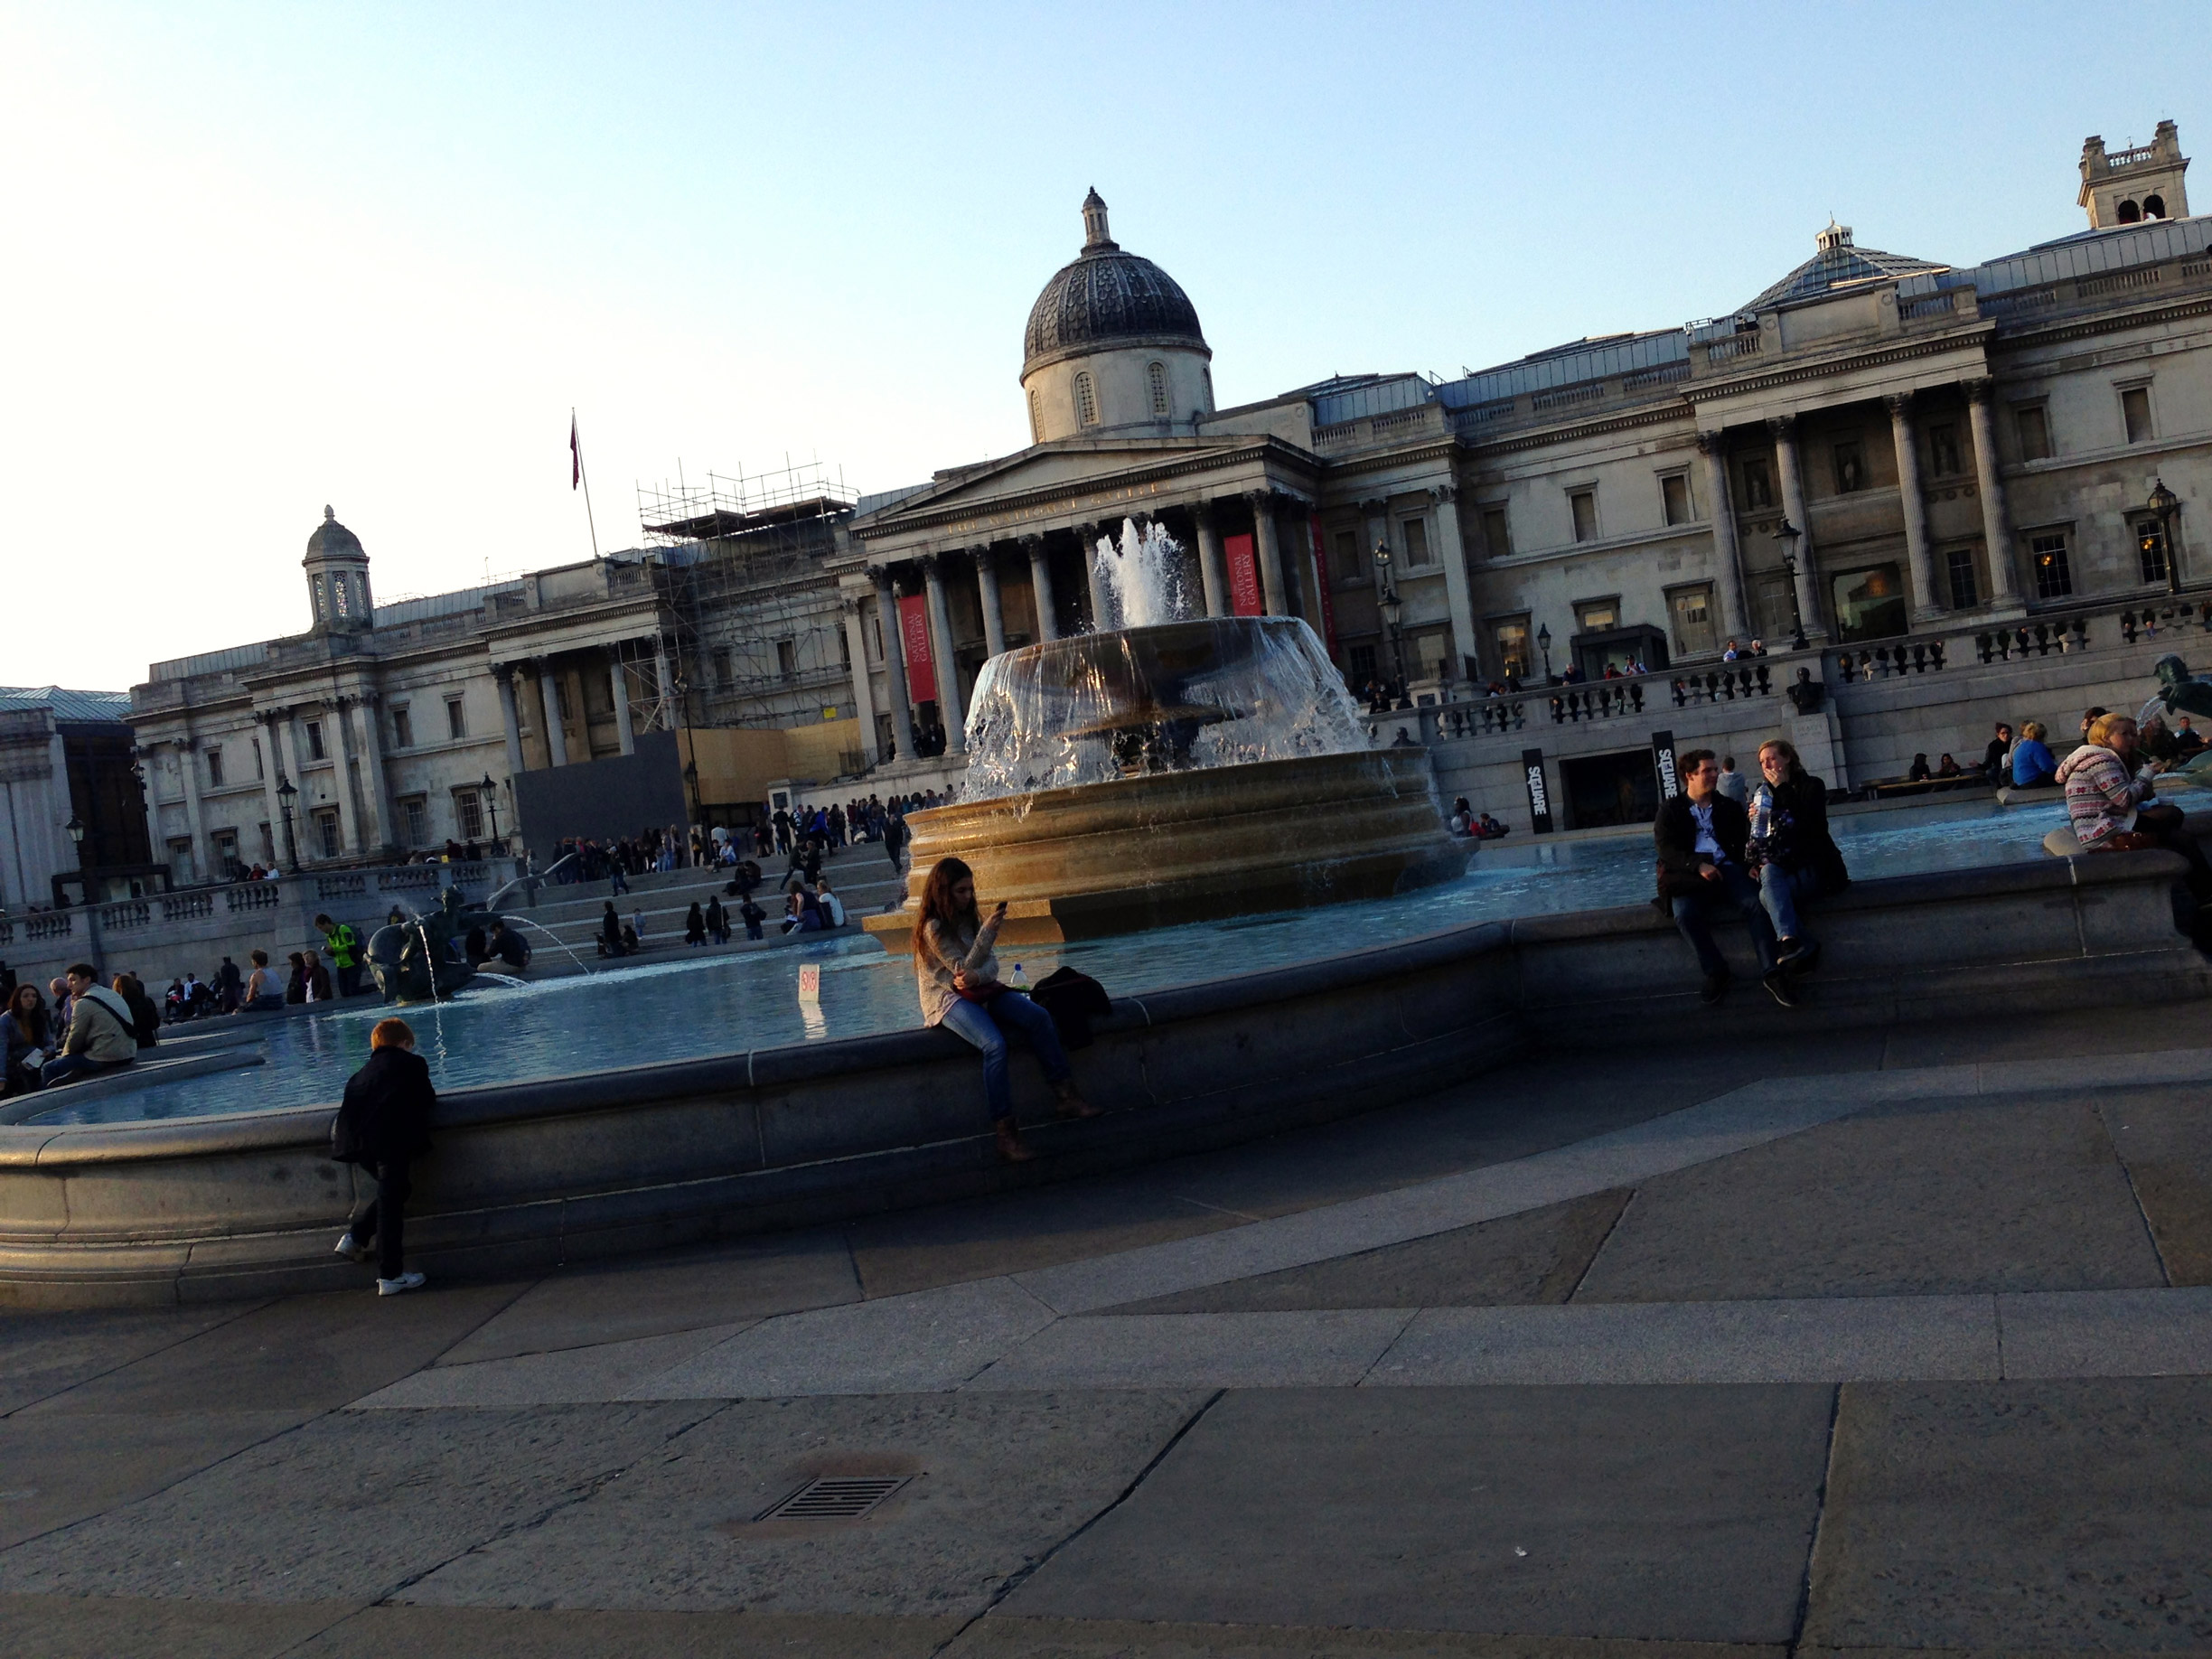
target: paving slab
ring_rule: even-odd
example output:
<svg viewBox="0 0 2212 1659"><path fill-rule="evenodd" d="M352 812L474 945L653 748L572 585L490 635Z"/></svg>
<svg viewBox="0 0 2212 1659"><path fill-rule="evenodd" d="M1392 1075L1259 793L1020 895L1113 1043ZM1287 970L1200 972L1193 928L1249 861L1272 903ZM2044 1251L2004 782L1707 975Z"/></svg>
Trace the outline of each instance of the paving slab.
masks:
<svg viewBox="0 0 2212 1659"><path fill-rule="evenodd" d="M197 1410L154 1413L25 1413L0 1422L0 1550L154 1493L298 1425L299 1412Z"/></svg>
<svg viewBox="0 0 2212 1659"><path fill-rule="evenodd" d="M1342 1258L1128 1304L1111 1311L1121 1315L1376 1308L1428 1308L1561 1303L1571 1294L1630 1198L1629 1189L1613 1189L1568 1202Z"/></svg>
<svg viewBox="0 0 2212 1659"><path fill-rule="evenodd" d="M368 1607L317 1634L296 1649L297 1659L756 1659L767 1654L784 1659L928 1659L957 1634L966 1620L960 1617L820 1617L747 1611L670 1613L380 1606Z"/></svg>
<svg viewBox="0 0 2212 1659"><path fill-rule="evenodd" d="M2137 1195L2170 1281L2174 1285L2212 1286L2212 1101L2202 1088L2180 1090L2132 1089L2105 1103L2101 1113L2133 1181Z"/></svg>
<svg viewBox="0 0 2212 1659"><path fill-rule="evenodd" d="M1012 1346L1053 1322L1054 1313L1009 1280L993 1279L786 1316L763 1322L633 1387L623 1397L633 1399L764 1398L819 1393L886 1393L944 1390L959 1386Z"/></svg>
<svg viewBox="0 0 2212 1659"><path fill-rule="evenodd" d="M372 1290L299 1297L273 1302L45 1399L26 1411L157 1412L179 1409L290 1410L307 1414L334 1409L429 1364L515 1298L519 1286L436 1287L397 1298L379 1298Z"/></svg>
<svg viewBox="0 0 2212 1659"><path fill-rule="evenodd" d="M1060 1320L1010 1351L964 1385L970 1389L1081 1389L1351 1386L1365 1376L1414 1316L1411 1309L1351 1309L1281 1312L1093 1317Z"/></svg>
<svg viewBox="0 0 2212 1659"><path fill-rule="evenodd" d="M1848 1385L1842 1390L1827 1504L1813 1567L1804 1641L1808 1648L1936 1648L2019 1653L2067 1649L2142 1653L2212 1649L2212 1505L2206 1501L2205 1470L2212 1465L2212 1378Z"/></svg>
<svg viewBox="0 0 2212 1659"><path fill-rule="evenodd" d="M995 1612L971 1624L946 1651L946 1659L1786 1659L1787 1645L1662 1642L1511 1636L1439 1631L1041 1618Z"/></svg>
<svg viewBox="0 0 2212 1659"><path fill-rule="evenodd" d="M425 1368L351 1403L358 1410L501 1407L584 1403L620 1400L629 1391L746 1329L748 1323L461 1364L440 1364Z"/></svg>
<svg viewBox="0 0 2212 1659"><path fill-rule="evenodd" d="M342 1412L324 1416L151 1495L0 1553L0 1592L275 1601L377 1600L468 1550L577 1501L621 1470L654 1455L714 1408L690 1403L494 1411Z"/></svg>
<svg viewBox="0 0 2212 1659"><path fill-rule="evenodd" d="M2160 1290L2094 1293L2048 1293L2001 1297L1997 1301L2005 1376L2011 1378L2212 1374L2212 1288L2190 1287Z"/></svg>
<svg viewBox="0 0 2212 1659"><path fill-rule="evenodd" d="M192 1308L0 1314L0 1417L152 1355L254 1311L258 1303Z"/></svg>
<svg viewBox="0 0 2212 1659"><path fill-rule="evenodd" d="M969 1617L984 1610L1007 1585L1115 1501L1206 1401L1202 1392L984 1394L740 1401L580 1504L468 1553L408 1588L403 1598L417 1605L517 1605L551 1607L738 1608L789 1614ZM757 1516L817 1475L912 1476L885 1505L855 1522L757 1521Z"/></svg>
<svg viewBox="0 0 2212 1659"><path fill-rule="evenodd" d="M1973 1296L1597 1305L1550 1308L1437 1309L1421 1311L1365 1378L1369 1387L1437 1387L1536 1383L1584 1385L1820 1382L1864 1378L1994 1378L2000 1375L1999 1326L1993 1298Z"/></svg>
<svg viewBox="0 0 2212 1659"><path fill-rule="evenodd" d="M661 1253L619 1262L567 1270L537 1283L440 1356L439 1364L455 1364L733 1325L768 1316L859 1299L860 1289L844 1238L834 1231L816 1231Z"/></svg>
<svg viewBox="0 0 2212 1659"><path fill-rule="evenodd" d="M357 1608L352 1603L241 1604L167 1599L0 1595L0 1650L14 1659L277 1659Z"/></svg>
<svg viewBox="0 0 2212 1659"><path fill-rule="evenodd" d="M1576 1292L1576 1301L1664 1301L2160 1287L2166 1281L2124 1169L2089 1096L1999 1097L1893 1101L1643 1183Z"/></svg>
<svg viewBox="0 0 2212 1659"><path fill-rule="evenodd" d="M1005 1600L1004 1613L1028 1617L1446 1630L1541 1636L1775 1644L1793 1636L1828 1445L1833 1391L1825 1387L1258 1391L1224 1394L1126 1501L1057 1553Z"/></svg>

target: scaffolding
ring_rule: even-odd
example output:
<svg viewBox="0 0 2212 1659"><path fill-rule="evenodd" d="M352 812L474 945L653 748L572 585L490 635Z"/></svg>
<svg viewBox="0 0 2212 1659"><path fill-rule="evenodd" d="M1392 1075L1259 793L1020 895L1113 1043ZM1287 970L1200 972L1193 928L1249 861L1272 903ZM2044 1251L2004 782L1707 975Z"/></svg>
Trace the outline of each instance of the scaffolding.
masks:
<svg viewBox="0 0 2212 1659"><path fill-rule="evenodd" d="M849 702L849 660L836 584L823 562L837 548L838 529L853 512L853 499L840 475L818 463L787 465L780 471L753 475L707 474L703 481L637 486L641 526L651 545L668 612L674 618L676 698L684 724L714 726L798 725L819 719L824 708Z"/></svg>

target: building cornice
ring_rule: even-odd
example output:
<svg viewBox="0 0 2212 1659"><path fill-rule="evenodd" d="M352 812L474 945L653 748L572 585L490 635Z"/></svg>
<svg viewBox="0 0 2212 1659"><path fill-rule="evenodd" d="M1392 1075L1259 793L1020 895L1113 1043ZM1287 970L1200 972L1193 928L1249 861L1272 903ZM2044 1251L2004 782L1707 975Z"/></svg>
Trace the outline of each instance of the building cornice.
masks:
<svg viewBox="0 0 2212 1659"><path fill-rule="evenodd" d="M1686 402L1664 403L1471 445L1462 444L1467 453L1475 456L1504 455L1644 427L1666 425L1677 421L1695 422L1695 409Z"/></svg>
<svg viewBox="0 0 2212 1659"><path fill-rule="evenodd" d="M2001 333L1997 342L2004 351L2023 350L2091 336L2127 332L2147 326L2212 314L2212 295L2201 295L2168 301L2146 307L2036 325L2019 333Z"/></svg>
<svg viewBox="0 0 2212 1659"><path fill-rule="evenodd" d="M1707 402L1720 402L1776 389L1955 352L1963 349L1979 347L1984 351L1996 333L1995 320L1983 319L1972 325L1925 337L1903 339L1879 348L1864 349L1693 384L1684 399L1693 408Z"/></svg>

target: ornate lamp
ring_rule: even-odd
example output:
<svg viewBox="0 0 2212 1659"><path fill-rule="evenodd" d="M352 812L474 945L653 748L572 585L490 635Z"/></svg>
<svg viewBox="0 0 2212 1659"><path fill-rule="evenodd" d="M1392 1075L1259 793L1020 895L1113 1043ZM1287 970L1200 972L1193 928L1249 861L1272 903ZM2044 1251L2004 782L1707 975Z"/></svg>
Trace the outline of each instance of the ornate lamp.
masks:
<svg viewBox="0 0 2212 1659"><path fill-rule="evenodd" d="M1798 543L1803 532L1790 523L1785 516L1774 534L1780 548L1782 560L1787 576L1793 614L1793 649L1801 651L1808 649L1808 642L1803 624L1802 612L1798 596L1796 551Z"/></svg>

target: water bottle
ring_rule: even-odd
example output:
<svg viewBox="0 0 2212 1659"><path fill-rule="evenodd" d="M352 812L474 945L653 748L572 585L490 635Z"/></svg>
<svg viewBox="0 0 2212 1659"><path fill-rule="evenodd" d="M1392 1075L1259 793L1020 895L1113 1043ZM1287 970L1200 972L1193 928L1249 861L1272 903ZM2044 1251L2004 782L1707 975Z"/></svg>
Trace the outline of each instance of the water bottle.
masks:
<svg viewBox="0 0 2212 1659"><path fill-rule="evenodd" d="M1030 985L1025 975L1022 964L1017 961L1013 966L1011 978L1009 983L1013 990L1026 994L1030 989Z"/></svg>

